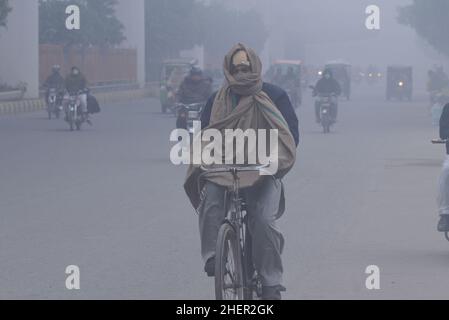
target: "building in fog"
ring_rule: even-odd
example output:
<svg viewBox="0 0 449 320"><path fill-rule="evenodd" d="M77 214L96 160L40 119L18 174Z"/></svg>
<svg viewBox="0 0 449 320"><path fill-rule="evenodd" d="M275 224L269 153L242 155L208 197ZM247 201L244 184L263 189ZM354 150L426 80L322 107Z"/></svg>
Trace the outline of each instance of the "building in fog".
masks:
<svg viewBox="0 0 449 320"><path fill-rule="evenodd" d="M38 47L38 1L10 0L9 2L12 10L8 16L8 21L7 28L0 28L0 83L7 83L8 85L15 86L22 82L27 84L26 98L34 98L38 96L38 74L39 70Z"/></svg>

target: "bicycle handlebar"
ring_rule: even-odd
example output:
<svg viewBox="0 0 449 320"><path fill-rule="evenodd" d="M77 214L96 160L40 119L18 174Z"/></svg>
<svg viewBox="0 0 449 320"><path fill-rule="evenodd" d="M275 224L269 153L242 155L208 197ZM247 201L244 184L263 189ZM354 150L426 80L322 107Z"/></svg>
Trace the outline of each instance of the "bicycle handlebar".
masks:
<svg viewBox="0 0 449 320"><path fill-rule="evenodd" d="M432 144L445 144L449 143L449 139L441 140L443 139L434 139L430 142L432 142Z"/></svg>
<svg viewBox="0 0 449 320"><path fill-rule="evenodd" d="M199 175L198 180L198 187L200 184L202 179L206 176L210 174L219 173L228 173L233 174L234 178L235 178L238 173L241 172L260 172L269 167L271 163L267 163L269 164L260 165L240 166L232 165L216 168L208 168L204 166L199 167L204 172Z"/></svg>
<svg viewBox="0 0 449 320"><path fill-rule="evenodd" d="M263 165L257 165L243 166L239 166L233 165L216 168L208 168L204 166L201 166L201 170L203 170L205 174L206 173L228 173L237 172L235 173L242 172L252 172L261 171L266 168L267 168L271 165L270 164L267 164Z"/></svg>

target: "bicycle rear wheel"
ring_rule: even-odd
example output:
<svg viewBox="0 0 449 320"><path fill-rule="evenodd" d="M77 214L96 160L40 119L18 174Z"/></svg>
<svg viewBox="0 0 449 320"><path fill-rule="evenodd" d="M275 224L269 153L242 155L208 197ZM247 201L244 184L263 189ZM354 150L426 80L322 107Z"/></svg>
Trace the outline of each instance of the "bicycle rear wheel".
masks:
<svg viewBox="0 0 449 320"><path fill-rule="evenodd" d="M233 227L226 222L221 228L218 236L216 256L215 284L216 298L218 300L243 300L244 298L243 274L241 256L237 235Z"/></svg>

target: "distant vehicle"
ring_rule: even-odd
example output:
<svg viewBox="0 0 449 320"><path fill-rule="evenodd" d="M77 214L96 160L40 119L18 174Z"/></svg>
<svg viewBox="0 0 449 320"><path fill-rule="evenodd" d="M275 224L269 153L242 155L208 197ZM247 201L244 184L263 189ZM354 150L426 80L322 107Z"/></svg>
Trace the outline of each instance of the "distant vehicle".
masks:
<svg viewBox="0 0 449 320"><path fill-rule="evenodd" d="M166 113L168 109L175 113L176 99L176 93L185 77L196 63L196 60L186 59L174 59L170 60L166 60L163 62L160 79L160 95L161 109L162 113Z"/></svg>
<svg viewBox="0 0 449 320"><path fill-rule="evenodd" d="M378 83L381 79L383 75L376 66L372 66L372 65L368 67L366 74L366 80L369 85L373 85Z"/></svg>
<svg viewBox="0 0 449 320"><path fill-rule="evenodd" d="M338 81L342 89L342 93L345 98L349 100L351 96L352 68L350 64L338 61L333 61L325 64L325 69L329 69L333 72L333 77Z"/></svg>
<svg viewBox="0 0 449 320"><path fill-rule="evenodd" d="M297 108L302 104L302 90L304 77L303 72L302 62L299 60L278 60L274 62L265 75L265 78L270 82L281 87L287 92L294 107ZM289 79L289 73L292 72L293 79Z"/></svg>
<svg viewBox="0 0 449 320"><path fill-rule="evenodd" d="M338 97L334 94L320 94L316 92L316 86L309 86L309 88L313 90L313 95L317 97L316 99L316 103L319 107L320 124L323 128L323 134L329 134L331 126L335 123L336 109L332 108L338 108Z"/></svg>
<svg viewBox="0 0 449 320"><path fill-rule="evenodd" d="M49 90L47 103L48 107L47 108L48 118L51 119L53 114L57 120L60 116L60 112L63 110L62 105L62 97L60 92L55 88L50 88Z"/></svg>
<svg viewBox="0 0 449 320"><path fill-rule="evenodd" d="M410 66L389 66L387 70L387 90L386 97L388 101L395 98L401 101L404 99L406 99L411 102L413 93L413 68Z"/></svg>

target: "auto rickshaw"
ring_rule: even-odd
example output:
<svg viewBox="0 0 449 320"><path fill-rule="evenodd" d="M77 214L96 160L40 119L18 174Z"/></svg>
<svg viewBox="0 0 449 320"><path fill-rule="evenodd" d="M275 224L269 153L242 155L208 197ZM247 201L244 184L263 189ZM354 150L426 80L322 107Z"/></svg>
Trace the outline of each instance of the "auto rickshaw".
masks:
<svg viewBox="0 0 449 320"><path fill-rule="evenodd" d="M270 82L286 90L294 107L297 108L302 104L302 97L303 75L302 62L298 60L276 60L272 65L266 73L265 78Z"/></svg>
<svg viewBox="0 0 449 320"><path fill-rule="evenodd" d="M388 101L394 98L401 100L406 99L410 101L412 100L413 90L413 70L411 66L389 66L387 70L387 90L386 97Z"/></svg>
<svg viewBox="0 0 449 320"><path fill-rule="evenodd" d="M166 113L168 109L175 112L174 108L176 103L176 93L178 90L184 79L187 75L196 62L188 59L175 59L171 60L166 60L163 62L160 79L160 97L162 113Z"/></svg>
<svg viewBox="0 0 449 320"><path fill-rule="evenodd" d="M330 62L325 65L325 69L329 69L333 72L333 77L338 81L341 87L343 96L348 100L349 100L351 96L352 68L349 64L342 62Z"/></svg>

